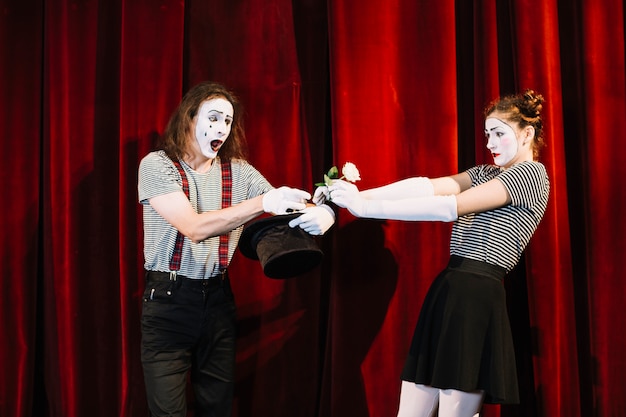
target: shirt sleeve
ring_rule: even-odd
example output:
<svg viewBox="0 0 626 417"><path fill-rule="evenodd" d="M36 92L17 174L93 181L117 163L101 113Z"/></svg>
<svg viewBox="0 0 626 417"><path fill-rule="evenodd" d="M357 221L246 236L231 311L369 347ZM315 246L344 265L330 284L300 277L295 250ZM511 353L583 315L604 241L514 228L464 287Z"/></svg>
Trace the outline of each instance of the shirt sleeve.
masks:
<svg viewBox="0 0 626 417"><path fill-rule="evenodd" d="M473 187L486 182L490 180L499 174L502 170L498 167L492 165L482 164L470 168L465 171L469 176Z"/></svg>
<svg viewBox="0 0 626 417"><path fill-rule="evenodd" d="M141 204L148 204L148 200L157 196L178 191L182 191L182 181L178 172L172 161L162 152L152 152L144 157L140 163L138 173L138 199Z"/></svg>
<svg viewBox="0 0 626 417"><path fill-rule="evenodd" d="M247 184L247 199L252 198L266 193L274 188L268 181L256 168L246 161L238 161L240 165L239 175L242 175L239 182L242 184Z"/></svg>
<svg viewBox="0 0 626 417"><path fill-rule="evenodd" d="M497 177L503 184L511 197L512 205L530 209L534 209L541 206L545 207L549 191L549 181L546 170L543 164L536 162L524 162L515 165L504 171Z"/></svg>

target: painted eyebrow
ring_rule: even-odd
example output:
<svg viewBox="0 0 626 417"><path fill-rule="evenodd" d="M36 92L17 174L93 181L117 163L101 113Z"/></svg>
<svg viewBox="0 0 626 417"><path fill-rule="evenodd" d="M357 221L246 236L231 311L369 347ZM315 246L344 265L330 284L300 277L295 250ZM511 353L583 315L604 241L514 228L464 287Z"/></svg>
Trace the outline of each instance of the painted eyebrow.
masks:
<svg viewBox="0 0 626 417"><path fill-rule="evenodd" d="M208 113L218 113L222 115L224 115L224 112L215 109L212 109L208 110ZM231 115L226 114L225 117L233 119L232 118L234 117Z"/></svg>

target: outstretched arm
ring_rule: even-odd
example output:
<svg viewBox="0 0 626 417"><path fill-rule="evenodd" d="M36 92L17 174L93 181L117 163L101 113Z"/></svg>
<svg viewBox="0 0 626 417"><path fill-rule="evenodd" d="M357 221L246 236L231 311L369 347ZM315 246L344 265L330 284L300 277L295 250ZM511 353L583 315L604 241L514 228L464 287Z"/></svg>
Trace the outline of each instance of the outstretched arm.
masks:
<svg viewBox="0 0 626 417"><path fill-rule="evenodd" d="M465 215L471 213L483 212L507 205L511 203L511 197L501 181L496 178L486 183L473 187L471 185L471 180L468 173L464 172L451 176L432 179L435 195L456 195L457 209L458 216Z"/></svg>
<svg viewBox="0 0 626 417"><path fill-rule="evenodd" d="M305 201L310 198L310 193L301 190L285 187L281 187L269 191L262 195L244 201L236 205L218 210L197 213L183 192L179 191L154 197L149 200L152 207L166 220L184 235L194 242L198 242L213 236L217 236L228 232L265 212L277 214L284 214L289 210L303 210L306 206Z"/></svg>
<svg viewBox="0 0 626 417"><path fill-rule="evenodd" d="M400 200L437 195L448 195L457 194L471 187L471 181L468 173L461 173L456 175L432 179L425 177L413 177L401 180L382 186L360 191L360 196L365 199L370 200ZM315 190L313 202L319 205L329 200L329 186L320 186Z"/></svg>
<svg viewBox="0 0 626 417"><path fill-rule="evenodd" d="M343 181L336 181L329 189L329 194L335 204L348 209L351 213L358 217L385 219L417 221L453 221L462 215L489 210L509 204L511 200L503 184L498 180L493 180L472 189L468 174L461 173L452 177L445 177L432 180L435 195L391 200L366 200L354 185Z"/></svg>
<svg viewBox="0 0 626 417"><path fill-rule="evenodd" d="M497 179L493 179L483 184L469 188L456 196L457 208L457 212L459 216L492 210L507 205L511 203L511 198L507 190L501 181Z"/></svg>
<svg viewBox="0 0 626 417"><path fill-rule="evenodd" d="M430 180L433 186L435 196L436 195L456 195L471 188L471 180L469 176L466 172L463 172L455 175L436 178Z"/></svg>
<svg viewBox="0 0 626 417"><path fill-rule="evenodd" d="M433 184L430 179L423 177L413 177L398 181L379 187L360 191L361 198L362 197L369 200L393 200L418 197L430 196L434 195L435 192Z"/></svg>

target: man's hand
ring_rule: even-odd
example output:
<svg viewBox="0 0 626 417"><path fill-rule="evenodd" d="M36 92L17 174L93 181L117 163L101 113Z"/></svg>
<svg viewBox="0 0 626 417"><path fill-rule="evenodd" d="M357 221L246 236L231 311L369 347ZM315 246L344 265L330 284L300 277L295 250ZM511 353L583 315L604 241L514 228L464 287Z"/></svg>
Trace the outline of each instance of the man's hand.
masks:
<svg viewBox="0 0 626 417"><path fill-rule="evenodd" d="M335 215L332 209L325 205L321 205L315 206L308 207L302 211L302 215L288 222L290 227L298 227L298 226L311 235L322 235L335 223Z"/></svg>
<svg viewBox="0 0 626 417"><path fill-rule="evenodd" d="M279 215L282 214L287 214L293 211L299 211L306 208L306 201L312 197L309 192L284 186L279 188L271 190L263 195L263 211Z"/></svg>

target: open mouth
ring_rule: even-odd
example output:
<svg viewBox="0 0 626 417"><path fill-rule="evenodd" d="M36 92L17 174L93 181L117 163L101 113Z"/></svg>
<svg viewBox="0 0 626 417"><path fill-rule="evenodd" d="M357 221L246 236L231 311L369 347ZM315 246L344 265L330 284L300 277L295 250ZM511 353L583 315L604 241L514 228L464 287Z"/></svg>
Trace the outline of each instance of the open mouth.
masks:
<svg viewBox="0 0 626 417"><path fill-rule="evenodd" d="M220 149L223 143L223 141L219 140L212 140L210 144L212 150L216 152Z"/></svg>

